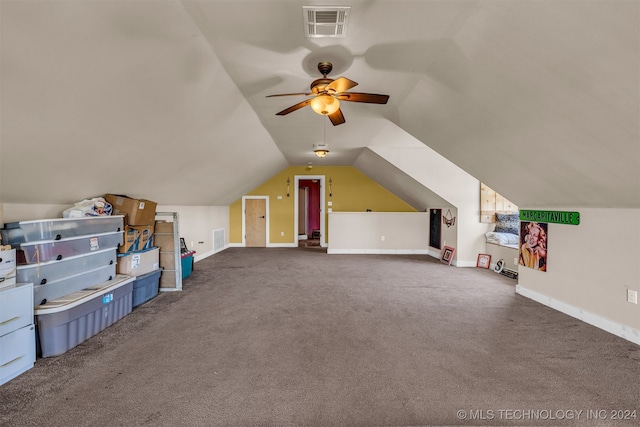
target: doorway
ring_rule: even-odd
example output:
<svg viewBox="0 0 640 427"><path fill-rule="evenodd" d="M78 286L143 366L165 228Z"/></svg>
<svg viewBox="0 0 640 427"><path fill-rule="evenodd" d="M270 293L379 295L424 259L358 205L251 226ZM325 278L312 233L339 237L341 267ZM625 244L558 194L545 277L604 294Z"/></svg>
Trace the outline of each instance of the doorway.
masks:
<svg viewBox="0 0 640 427"><path fill-rule="evenodd" d="M322 247L326 247L325 230L325 224L326 218L323 207L325 202L324 187L324 176L315 176L305 175L303 176L295 176L295 200L294 206L296 206L294 217L295 235L299 245L301 241L308 240L313 242Z"/></svg>
<svg viewBox="0 0 640 427"><path fill-rule="evenodd" d="M243 204L243 238L245 247L266 247L268 231L268 198L265 196L246 196L242 198Z"/></svg>

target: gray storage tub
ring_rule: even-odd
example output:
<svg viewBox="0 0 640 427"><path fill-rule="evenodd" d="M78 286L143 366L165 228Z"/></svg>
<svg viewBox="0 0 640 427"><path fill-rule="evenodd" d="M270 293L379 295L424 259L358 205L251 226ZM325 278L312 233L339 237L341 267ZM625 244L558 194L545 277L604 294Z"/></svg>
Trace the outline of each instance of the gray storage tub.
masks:
<svg viewBox="0 0 640 427"><path fill-rule="evenodd" d="M123 215L105 216L74 218L61 218L14 222L5 224L5 228L0 230L3 242L17 248L22 243L33 242L45 240L57 240L86 235L123 231L124 227Z"/></svg>
<svg viewBox="0 0 640 427"><path fill-rule="evenodd" d="M119 275L111 281L85 289L35 307L36 320L40 346L42 357L51 357L60 355L102 331L131 312L132 308L132 293L134 277Z"/></svg>
<svg viewBox="0 0 640 427"><path fill-rule="evenodd" d="M159 293L159 283L162 270L158 268L158 270L136 277L133 283L133 302L132 304L134 308L154 298Z"/></svg>

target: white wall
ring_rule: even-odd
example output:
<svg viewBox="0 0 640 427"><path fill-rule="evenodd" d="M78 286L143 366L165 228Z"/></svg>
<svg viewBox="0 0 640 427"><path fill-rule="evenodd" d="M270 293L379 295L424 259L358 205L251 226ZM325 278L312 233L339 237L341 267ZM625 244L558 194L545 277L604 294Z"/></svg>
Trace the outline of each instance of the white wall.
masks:
<svg viewBox="0 0 640 427"><path fill-rule="evenodd" d="M477 261L477 255L485 250L485 240L484 235L490 228L488 224L480 223L480 182L472 176L427 146L395 148L375 146L368 147L380 156L435 193L455 206L457 210L456 221L456 241L447 241L447 245L456 248L455 258L457 266L475 266ZM445 207L442 213L446 213Z"/></svg>
<svg viewBox="0 0 640 427"><path fill-rule="evenodd" d="M496 244L490 243L486 243L485 253L491 256L490 264L490 268L494 268L499 260L502 259L504 263L504 268L517 272L519 271L518 259L519 255L519 249L502 246Z"/></svg>
<svg viewBox="0 0 640 427"><path fill-rule="evenodd" d="M185 240L189 248L196 251L195 260L199 260L213 254L213 229L225 229L225 247L228 246L229 222L229 211L228 206L176 206L158 205L156 211L161 212L178 212L180 234ZM21 204L3 203L3 218L5 222L11 222L62 217L62 212L72 206L65 204Z"/></svg>
<svg viewBox="0 0 640 427"><path fill-rule="evenodd" d="M190 250L196 250L194 260L198 261L213 254L213 231L217 229L225 229L225 247L227 247L229 242L229 210L228 206L180 206L158 205L157 212L177 212L179 221L180 233Z"/></svg>
<svg viewBox="0 0 640 427"><path fill-rule="evenodd" d="M327 253L331 254L346 253L374 253L401 254L428 253L429 225L429 217L427 212L332 212L328 214L329 220L329 240Z"/></svg>
<svg viewBox="0 0 640 427"><path fill-rule="evenodd" d="M571 208L553 210L576 211L580 212L580 225L548 224L548 239L547 272L542 272L520 266L518 292L618 335L640 344L640 306L626 301L628 288L640 292L640 209L619 209Z"/></svg>
<svg viewBox="0 0 640 427"><path fill-rule="evenodd" d="M54 218L61 218L63 211L71 207L73 205L65 204L29 204L3 203L4 219L4 223L23 221Z"/></svg>

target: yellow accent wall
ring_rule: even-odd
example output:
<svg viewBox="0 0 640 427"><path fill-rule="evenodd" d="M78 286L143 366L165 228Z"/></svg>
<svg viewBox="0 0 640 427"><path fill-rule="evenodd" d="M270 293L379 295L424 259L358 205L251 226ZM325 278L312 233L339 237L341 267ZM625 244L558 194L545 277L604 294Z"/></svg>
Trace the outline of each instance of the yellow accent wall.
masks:
<svg viewBox="0 0 640 427"><path fill-rule="evenodd" d="M311 169L305 166L292 166L282 171L250 192L245 196L269 196L269 232L268 243L277 244L296 243L294 233L295 227L294 218L296 206L294 206L295 182L295 176L311 175L325 176L325 202L333 201L332 211L355 212L363 212L369 209L375 212L415 212L415 209L355 168L350 166L315 166ZM242 243L242 198L229 206L229 243ZM287 197L287 177L290 181L290 197ZM329 197L329 177L332 181L331 191L333 196ZM324 206L324 211L326 216L328 206ZM283 196L279 201L277 196ZM280 235L284 230L284 236Z"/></svg>

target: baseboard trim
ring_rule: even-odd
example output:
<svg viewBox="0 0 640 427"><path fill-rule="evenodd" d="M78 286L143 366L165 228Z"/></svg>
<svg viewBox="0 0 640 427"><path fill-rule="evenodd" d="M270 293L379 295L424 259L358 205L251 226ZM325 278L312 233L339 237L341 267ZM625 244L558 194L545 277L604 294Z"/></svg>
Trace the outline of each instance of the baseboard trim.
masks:
<svg viewBox="0 0 640 427"><path fill-rule="evenodd" d="M194 262L196 263L203 259L204 259L210 256L214 255L214 254L213 250L212 250L205 253L200 254L196 252L196 254L194 257Z"/></svg>
<svg viewBox="0 0 640 427"><path fill-rule="evenodd" d="M298 243L267 243L266 246L267 248L278 247L298 247ZM231 243L227 245L226 244L225 249L231 247L245 247L247 246L243 243Z"/></svg>
<svg viewBox="0 0 640 427"><path fill-rule="evenodd" d="M431 247L428 251L428 255L429 255L437 259L440 259L441 253L439 250L435 250L432 248Z"/></svg>
<svg viewBox="0 0 640 427"><path fill-rule="evenodd" d="M397 255L410 255L421 254L428 255L429 251L425 249L334 249L328 248L327 254L374 254Z"/></svg>
<svg viewBox="0 0 640 427"><path fill-rule="evenodd" d="M454 261L453 264L457 267L465 267L463 268L470 267L476 267L477 265L477 261Z"/></svg>
<svg viewBox="0 0 640 427"><path fill-rule="evenodd" d="M195 256L194 257L194 262L197 262L208 257L221 252L225 250L231 246L230 244L226 244L223 248L217 251L211 250L201 254L200 255L197 251Z"/></svg>
<svg viewBox="0 0 640 427"><path fill-rule="evenodd" d="M568 315L598 328L636 344L640 346L640 330L624 325L601 316L584 310L580 308L555 299L532 290L525 288L520 285L516 285L516 293L530 299Z"/></svg>

